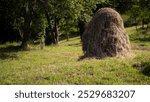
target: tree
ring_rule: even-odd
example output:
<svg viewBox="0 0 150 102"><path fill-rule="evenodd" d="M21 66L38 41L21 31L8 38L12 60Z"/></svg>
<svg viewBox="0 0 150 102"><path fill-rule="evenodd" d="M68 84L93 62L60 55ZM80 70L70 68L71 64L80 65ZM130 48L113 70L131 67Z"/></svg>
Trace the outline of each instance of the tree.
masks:
<svg viewBox="0 0 150 102"><path fill-rule="evenodd" d="M45 32L46 25L45 21L45 17L43 15L43 10L41 5L38 0L18 0L17 2L13 2L13 4L16 4L16 8L13 9L13 12L15 16L13 16L14 21L13 25L15 29L17 29L22 37L22 41L21 45L22 49L27 50L29 49L28 44L29 41L31 37L31 34L36 33L37 33L38 36L42 39ZM32 29L37 29L35 30Z"/></svg>
<svg viewBox="0 0 150 102"><path fill-rule="evenodd" d="M142 28L144 28L144 24L147 24L147 28L150 21L150 1L148 0L139 0L140 11L139 16L139 17L142 22Z"/></svg>
<svg viewBox="0 0 150 102"><path fill-rule="evenodd" d="M25 8L24 23L24 25L23 34L21 47L25 50L29 49L28 48L28 44L30 33L31 33L30 30L31 23L33 14L33 7L35 6L36 2L36 0L28 0L26 3Z"/></svg>
<svg viewBox="0 0 150 102"><path fill-rule="evenodd" d="M8 8L8 15L11 15L9 16L8 17L9 20L11 18L12 19L9 23L11 24L12 28L17 29L20 34L22 38L22 42L21 47L25 50L29 49L28 48L28 43L31 31L30 33L30 27L32 22L32 18L35 4L36 4L36 0L20 0L16 1L12 0L7 0L9 1L4 2L9 5ZM7 16L5 15L4 15L5 17Z"/></svg>
<svg viewBox="0 0 150 102"><path fill-rule="evenodd" d="M129 12L130 18L132 18L134 22L137 32L138 30L137 28L139 20L139 15L140 9L138 5L133 5L131 10Z"/></svg>
<svg viewBox="0 0 150 102"><path fill-rule="evenodd" d="M15 29L21 35L22 41L21 47L26 50L27 48L28 50L28 43L30 39L30 38L35 37L35 39L40 36L44 34L46 32L45 37L46 35L45 41L46 43L51 44L58 44L58 40L59 32L63 32L63 30L67 32L64 33L68 34L75 28L77 28L78 23L82 22L82 21L86 22L89 21L89 20L93 14L93 10L95 9L96 5L100 0L92 0L94 1L88 0L16 0L18 1L10 0L6 0L5 3L9 5L7 9L1 9L5 11L2 12L8 11L7 12L3 14L8 15L8 14L11 15L7 17L3 17L1 14L0 17L5 19L6 22L9 18L12 21L8 21L10 25L12 26L11 28ZM65 24L67 24L65 28L61 26ZM40 30L38 29L41 28ZM64 28L66 29L61 29Z"/></svg>
<svg viewBox="0 0 150 102"><path fill-rule="evenodd" d="M142 25L142 28L144 28L144 25L147 24L148 25L150 21L150 8L149 4L150 6L150 1L148 0L133 0L132 5L132 6L129 11L129 14L131 18L133 18L136 25L136 30L137 28L137 26L140 21Z"/></svg>
<svg viewBox="0 0 150 102"><path fill-rule="evenodd" d="M44 43L44 41L45 31L48 24L47 24L46 20L45 13L43 13L43 10L45 10L40 8L43 8L39 6L43 6L39 4L35 5L37 6L35 12L34 10L34 14L32 18L31 31L32 34L30 35L33 35L33 40L35 40L39 43L40 42L42 50L45 44Z"/></svg>
<svg viewBox="0 0 150 102"><path fill-rule="evenodd" d="M81 10L80 9L80 14L78 18L78 24L80 35L81 41L82 39L82 35L85 29L86 25L86 23L90 21L91 17L91 15L92 17L95 12L96 12L97 8L96 10L97 6L97 4L102 3L103 0L79 0L79 2L78 2L80 6Z"/></svg>
<svg viewBox="0 0 150 102"><path fill-rule="evenodd" d="M44 5L45 9L45 13L47 18L48 24L49 25L46 31L47 31L46 36L46 40L47 44L58 44L58 39L59 33L58 35L59 31L58 33L59 28L59 24L60 24L60 26L64 25L63 23L59 23L61 22L63 21L67 22L66 24L71 24L66 20L72 21L70 22L74 21L76 22L79 17L80 13L82 9L81 4L77 2L81 1L79 0L55 0L57 1L50 0L52 1L44 0L40 0L43 5ZM68 34L68 32L65 33Z"/></svg>

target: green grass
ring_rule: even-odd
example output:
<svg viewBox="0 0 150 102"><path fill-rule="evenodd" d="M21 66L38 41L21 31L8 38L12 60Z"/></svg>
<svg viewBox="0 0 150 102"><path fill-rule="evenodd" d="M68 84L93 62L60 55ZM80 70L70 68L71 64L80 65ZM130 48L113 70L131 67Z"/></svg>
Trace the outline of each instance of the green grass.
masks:
<svg viewBox="0 0 150 102"><path fill-rule="evenodd" d="M75 38L71 38L68 42L66 40L60 41L60 42L59 46L52 46L46 47L42 50L41 51L39 46L31 46L34 48L30 51L20 51L16 48L15 50L12 46L16 46L19 44L13 43L2 45L0 45L0 84L124 84L150 84L150 78L149 74L144 74L143 72L144 68L149 71L148 66L149 68L150 58L150 51L142 50L132 50L133 56L129 58L106 58L102 60L92 59L79 60L80 56L82 56L83 55L79 37L73 37ZM133 28L127 28L129 35L134 37L135 32ZM132 45L133 43L136 47L137 46L142 43L140 42L142 41L136 42L135 39L131 39ZM150 42L146 41L147 42L141 42L144 43L146 48L150 46ZM142 64L145 63L147 64Z"/></svg>
<svg viewBox="0 0 150 102"><path fill-rule="evenodd" d="M139 30L137 32L135 27L129 27L127 28L126 28L128 35L129 33L130 41L131 41L133 46L143 46L150 47L150 29L146 30L148 31L144 30ZM138 30L139 29L141 26L138 26Z"/></svg>

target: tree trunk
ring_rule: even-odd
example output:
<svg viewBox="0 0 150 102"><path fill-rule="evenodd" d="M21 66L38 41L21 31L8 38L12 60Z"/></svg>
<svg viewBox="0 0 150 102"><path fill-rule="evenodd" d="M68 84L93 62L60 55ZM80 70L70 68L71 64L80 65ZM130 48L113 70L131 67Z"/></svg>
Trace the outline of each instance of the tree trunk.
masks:
<svg viewBox="0 0 150 102"><path fill-rule="evenodd" d="M148 19L147 24L147 30L149 27L150 19ZM150 17L149 16L149 18L150 18Z"/></svg>
<svg viewBox="0 0 150 102"><path fill-rule="evenodd" d="M25 10L25 15L24 20L25 18L24 25L23 34L21 47L25 50L26 50L30 49L28 48L28 44L30 33L30 26L32 19L32 17L33 7L36 2L36 0L31 0L27 1L27 2Z"/></svg>
<svg viewBox="0 0 150 102"><path fill-rule="evenodd" d="M147 23L147 30L149 27L149 23Z"/></svg>
<svg viewBox="0 0 150 102"><path fill-rule="evenodd" d="M45 11L45 15L47 19L48 25L47 32L46 33L45 44L47 45L51 45L52 44L57 45L58 43L58 24L59 20L56 16L55 18L54 25L54 29L52 29L50 15L48 8L48 4L47 6L48 3L47 2L49 1L45 0L40 0L44 7Z"/></svg>
<svg viewBox="0 0 150 102"><path fill-rule="evenodd" d="M138 24L136 17L135 18L135 26L137 33L138 31L138 26L137 28Z"/></svg>
<svg viewBox="0 0 150 102"><path fill-rule="evenodd" d="M69 34L66 34L66 40L69 41Z"/></svg>
<svg viewBox="0 0 150 102"><path fill-rule="evenodd" d="M144 18L142 21L142 29L144 29Z"/></svg>
<svg viewBox="0 0 150 102"><path fill-rule="evenodd" d="M53 33L52 35L52 29L51 24L50 15L47 9L45 11L46 19L47 17L48 27L45 29L47 29L45 37L46 37L45 40L45 44L47 45L51 45L53 41L52 40L53 38L52 37Z"/></svg>
<svg viewBox="0 0 150 102"><path fill-rule="evenodd" d="M50 16L51 16L48 9L48 1L46 0L40 0L40 1L42 4L45 10L45 15L48 23L48 27L46 28L45 41L45 45L51 45L53 41L52 42L53 38L52 29Z"/></svg>
<svg viewBox="0 0 150 102"><path fill-rule="evenodd" d="M55 42L53 43L57 45L59 40L58 29L58 25L59 21L58 17L55 17L54 28L54 34L55 34L54 36Z"/></svg>
<svg viewBox="0 0 150 102"><path fill-rule="evenodd" d="M82 40L82 35L85 29L85 21L83 21L79 20L78 22L78 26L80 34L81 42Z"/></svg>

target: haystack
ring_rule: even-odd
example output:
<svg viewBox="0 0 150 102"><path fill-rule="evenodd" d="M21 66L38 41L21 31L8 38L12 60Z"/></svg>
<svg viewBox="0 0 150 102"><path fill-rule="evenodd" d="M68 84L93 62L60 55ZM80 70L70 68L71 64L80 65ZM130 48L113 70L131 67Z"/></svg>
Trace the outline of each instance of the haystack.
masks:
<svg viewBox="0 0 150 102"><path fill-rule="evenodd" d="M84 54L84 57L93 57L100 58L118 56L128 56L130 49L130 44L128 36L126 32L125 31L123 21L119 13L114 10L110 8L100 8L93 17L91 21L89 23L84 32L82 36L82 46Z"/></svg>

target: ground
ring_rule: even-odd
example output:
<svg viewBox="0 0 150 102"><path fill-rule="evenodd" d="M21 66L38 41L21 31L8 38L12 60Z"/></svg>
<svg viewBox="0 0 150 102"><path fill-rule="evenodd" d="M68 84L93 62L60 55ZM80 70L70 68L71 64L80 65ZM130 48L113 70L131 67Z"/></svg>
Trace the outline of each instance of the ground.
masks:
<svg viewBox="0 0 150 102"><path fill-rule="evenodd" d="M80 60L80 58L83 54L79 36L72 38L68 41L64 40L60 41L59 46L51 46L45 47L42 51L39 46L31 45L32 50L28 51L20 51L17 47L18 43L8 43L4 45L0 45L0 84L31 84L29 85L37 84L35 85L42 84L47 84L45 85L52 84L90 84L119 84L123 85L130 84L130 85L137 84L150 84L150 39L146 37L149 33L145 36L142 32L136 32L134 27L129 27L131 28L126 28L131 40L132 48L132 56L127 58L106 58L101 60L97 59L88 59Z"/></svg>

